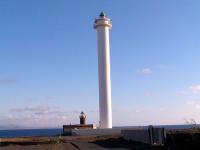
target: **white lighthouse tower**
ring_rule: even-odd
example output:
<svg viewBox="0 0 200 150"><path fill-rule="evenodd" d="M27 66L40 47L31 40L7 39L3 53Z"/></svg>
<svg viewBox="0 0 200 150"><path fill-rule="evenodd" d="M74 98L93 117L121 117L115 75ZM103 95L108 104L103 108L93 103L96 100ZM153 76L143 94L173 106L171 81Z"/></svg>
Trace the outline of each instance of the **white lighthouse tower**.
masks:
<svg viewBox="0 0 200 150"><path fill-rule="evenodd" d="M100 124L100 128L112 128L112 114L111 95L111 88L110 69L110 53L109 34L109 30L112 26L111 20L108 18L104 12L101 12L98 18L96 19L95 20L94 27L97 31L98 35L98 63L99 83L99 104Z"/></svg>

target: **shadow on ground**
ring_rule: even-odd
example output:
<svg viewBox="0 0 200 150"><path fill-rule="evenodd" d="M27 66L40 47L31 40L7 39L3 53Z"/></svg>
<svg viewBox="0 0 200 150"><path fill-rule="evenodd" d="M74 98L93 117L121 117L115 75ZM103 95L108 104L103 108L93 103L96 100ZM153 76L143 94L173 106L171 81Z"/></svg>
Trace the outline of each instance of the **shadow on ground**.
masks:
<svg viewBox="0 0 200 150"><path fill-rule="evenodd" d="M147 144L139 143L140 142L127 141L122 138L117 138L119 139L114 139L100 140L94 141L96 142L91 142L91 143L99 145L101 147L102 147L110 149L116 149L114 148L119 149L119 148L122 149L126 149L143 150L165 150L168 148L161 146L151 146Z"/></svg>

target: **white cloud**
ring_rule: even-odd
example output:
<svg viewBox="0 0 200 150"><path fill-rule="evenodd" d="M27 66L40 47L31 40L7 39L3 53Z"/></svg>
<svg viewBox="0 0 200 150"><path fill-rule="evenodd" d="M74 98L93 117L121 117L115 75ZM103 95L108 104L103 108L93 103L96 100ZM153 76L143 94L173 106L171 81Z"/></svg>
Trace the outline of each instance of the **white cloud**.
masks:
<svg viewBox="0 0 200 150"><path fill-rule="evenodd" d="M153 73L153 71L149 68L144 68L139 72L142 73L144 75L149 75Z"/></svg>
<svg viewBox="0 0 200 150"><path fill-rule="evenodd" d="M187 95L196 94L200 94L200 84L196 84L198 85L194 85L190 86L187 88L183 90L178 91L177 93L183 95Z"/></svg>
<svg viewBox="0 0 200 150"><path fill-rule="evenodd" d="M190 86L190 88L194 94L200 94L200 84L196 85Z"/></svg>
<svg viewBox="0 0 200 150"><path fill-rule="evenodd" d="M30 105L32 106L27 106L11 109L9 113L2 115L0 115L0 126L2 125L6 126L11 125L23 127L39 128L54 127L60 127L64 124L71 124L69 123L75 124L79 123L79 119L80 111L82 110L65 110L58 107L53 107L46 105ZM96 110L87 110L89 111L85 111L85 112L88 117L88 122L92 119L97 116ZM93 120L92 123L94 123Z"/></svg>
<svg viewBox="0 0 200 150"><path fill-rule="evenodd" d="M195 103L195 101L187 101L186 104L189 105L194 105Z"/></svg>
<svg viewBox="0 0 200 150"><path fill-rule="evenodd" d="M47 112L51 109L53 109L48 106L43 106L45 105L41 106L43 105L39 106L26 106L22 108L16 108L12 109L12 111L17 112Z"/></svg>
<svg viewBox="0 0 200 150"><path fill-rule="evenodd" d="M196 100L197 101L188 101L185 103L193 109L193 110L198 109L196 110L200 110L200 102Z"/></svg>
<svg viewBox="0 0 200 150"><path fill-rule="evenodd" d="M149 97L152 96L152 93L148 91L147 90L144 94L145 97Z"/></svg>
<svg viewBox="0 0 200 150"><path fill-rule="evenodd" d="M195 108L198 109L200 109L200 104L195 104Z"/></svg>
<svg viewBox="0 0 200 150"><path fill-rule="evenodd" d="M189 92L185 90L181 90L176 93L183 95L187 95L188 93Z"/></svg>
<svg viewBox="0 0 200 150"><path fill-rule="evenodd" d="M167 65L163 64L158 64L157 67L159 69L163 69L167 68Z"/></svg>
<svg viewBox="0 0 200 150"><path fill-rule="evenodd" d="M68 123L71 116L69 115L70 111L65 111L61 109L58 107L51 107L47 105L41 105L37 106L27 106L20 108L15 108L10 111L9 115L6 115L0 118L0 121L7 122L7 124L11 124L20 126L31 127L58 127L63 125L64 124ZM74 111L75 110L71 111L74 112ZM74 114L77 115L79 114Z"/></svg>
<svg viewBox="0 0 200 150"><path fill-rule="evenodd" d="M136 113L140 113L143 112L139 109L136 109L135 111Z"/></svg>

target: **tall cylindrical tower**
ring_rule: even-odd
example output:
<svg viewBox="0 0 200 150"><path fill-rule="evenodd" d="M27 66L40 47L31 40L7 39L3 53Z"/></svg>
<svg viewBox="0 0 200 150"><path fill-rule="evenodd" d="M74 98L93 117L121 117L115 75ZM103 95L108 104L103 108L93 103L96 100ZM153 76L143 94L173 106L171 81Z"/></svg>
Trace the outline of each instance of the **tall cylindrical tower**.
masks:
<svg viewBox="0 0 200 150"><path fill-rule="evenodd" d="M111 95L111 88L110 69L110 53L109 34L109 30L112 26L111 20L106 16L104 12L101 12L98 18L96 19L95 20L94 27L97 31L98 35L98 62L99 82L99 106L100 124L100 128L112 128L112 114Z"/></svg>

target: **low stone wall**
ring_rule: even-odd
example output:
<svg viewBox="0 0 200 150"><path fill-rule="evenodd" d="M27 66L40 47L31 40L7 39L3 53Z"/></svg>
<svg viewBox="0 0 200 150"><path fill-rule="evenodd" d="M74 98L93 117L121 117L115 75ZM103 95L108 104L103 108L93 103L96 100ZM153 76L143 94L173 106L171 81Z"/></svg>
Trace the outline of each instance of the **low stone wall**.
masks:
<svg viewBox="0 0 200 150"><path fill-rule="evenodd" d="M94 124L85 124L81 125L79 124L77 125L63 125L63 135L66 135L71 136L72 135L72 131L75 130L82 130L85 129L83 130L90 129L96 129L96 125Z"/></svg>
<svg viewBox="0 0 200 150"><path fill-rule="evenodd" d="M87 135L120 135L121 133L121 129L77 129L79 130L74 129L70 132L72 132L72 135L84 136Z"/></svg>
<svg viewBox="0 0 200 150"><path fill-rule="evenodd" d="M153 126L149 126L151 127L144 129L128 128L130 129L122 128L103 129L75 129L65 130L64 133L66 135L77 136L81 136L100 135L118 135L122 136L125 140L129 140L133 141L138 142L149 144L153 144L164 145L165 140L166 136L164 128L154 128Z"/></svg>

